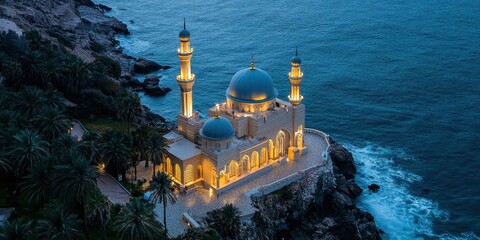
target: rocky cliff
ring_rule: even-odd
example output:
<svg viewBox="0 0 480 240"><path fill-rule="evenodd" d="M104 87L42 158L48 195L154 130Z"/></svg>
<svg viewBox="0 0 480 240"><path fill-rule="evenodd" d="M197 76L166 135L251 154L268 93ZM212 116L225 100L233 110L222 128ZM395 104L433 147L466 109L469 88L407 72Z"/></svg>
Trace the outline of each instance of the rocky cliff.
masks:
<svg viewBox="0 0 480 240"><path fill-rule="evenodd" d="M114 37L117 34L128 34L128 30L126 25L115 18L104 15L102 7L96 5L89 0L3 0L0 3L0 18L8 19L14 22L23 30L30 30L35 29L45 38L60 46L65 47L66 50L78 56L87 63L93 62L98 55L105 55L119 62L122 68L122 72L128 72L132 67L134 60L133 58L122 53L121 49Z"/></svg>
<svg viewBox="0 0 480 240"><path fill-rule="evenodd" d="M372 215L357 208L354 200L362 193L362 189L355 183L354 178L356 171L354 160L351 153L341 145L330 139L330 145L329 154L331 161L326 170L322 171L318 168L309 170L304 178L274 193L253 199L254 204L258 209L251 222L243 224L240 239L363 239L381 239Z"/></svg>

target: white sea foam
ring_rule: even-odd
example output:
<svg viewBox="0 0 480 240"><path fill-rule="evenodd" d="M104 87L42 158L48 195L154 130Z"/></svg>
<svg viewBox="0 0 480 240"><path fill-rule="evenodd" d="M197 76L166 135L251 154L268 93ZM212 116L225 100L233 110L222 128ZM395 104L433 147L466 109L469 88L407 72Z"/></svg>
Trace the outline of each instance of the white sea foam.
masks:
<svg viewBox="0 0 480 240"><path fill-rule="evenodd" d="M396 149L386 148L375 145L371 145L361 148L346 144L346 147L352 152L358 167L358 171L356 181L362 189L367 190L360 196L358 204L359 208L363 209L371 213L375 217L376 225L386 233L382 236L386 239L422 239L425 237L445 239L479 239L472 233L465 233L460 236L444 235L437 235L432 231L433 221L448 221L448 212L441 210L436 202L426 198L412 195L408 189L409 185L422 180L421 176L412 173L398 167L395 163L395 159L401 159L404 161L414 161L415 159L404 151L400 149ZM376 193L368 192L368 185L375 182L381 186L380 190Z"/></svg>

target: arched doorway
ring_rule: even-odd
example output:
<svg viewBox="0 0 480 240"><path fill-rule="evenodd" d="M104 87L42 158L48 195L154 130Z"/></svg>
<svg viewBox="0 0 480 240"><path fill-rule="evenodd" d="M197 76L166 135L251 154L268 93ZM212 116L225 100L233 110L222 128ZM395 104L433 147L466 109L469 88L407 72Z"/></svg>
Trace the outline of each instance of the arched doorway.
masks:
<svg viewBox="0 0 480 240"><path fill-rule="evenodd" d="M199 165L197 168L197 179L203 178L203 170L202 165Z"/></svg>
<svg viewBox="0 0 480 240"><path fill-rule="evenodd" d="M229 178L231 179L237 176L237 164L236 162L232 160L229 165L229 169L227 170L229 170L228 175L229 173Z"/></svg>
<svg viewBox="0 0 480 240"><path fill-rule="evenodd" d="M241 160L240 162L239 169L239 175L245 174L249 171L250 167L250 159L248 155L244 155Z"/></svg>
<svg viewBox="0 0 480 240"><path fill-rule="evenodd" d="M286 138L285 133L283 130L279 130L281 131L277 134L276 141L276 148L277 152L276 156L279 157L283 157L286 153L286 142L288 141Z"/></svg>
<svg viewBox="0 0 480 240"><path fill-rule="evenodd" d="M175 178L179 181L181 182L181 169L179 165L177 164L175 164Z"/></svg>
<svg viewBox="0 0 480 240"><path fill-rule="evenodd" d="M267 162L267 152L265 147L264 146L261 150L260 159L260 163L262 166L266 164Z"/></svg>
<svg viewBox="0 0 480 240"><path fill-rule="evenodd" d="M269 140L269 159L275 159L275 151L274 144L272 140Z"/></svg>
<svg viewBox="0 0 480 240"><path fill-rule="evenodd" d="M250 169L252 169L258 167L259 167L259 155L257 151L255 151L252 153L251 160Z"/></svg>
<svg viewBox="0 0 480 240"><path fill-rule="evenodd" d="M168 156L166 159L166 169L165 167L166 172L172 174L172 169L171 160Z"/></svg>
<svg viewBox="0 0 480 240"><path fill-rule="evenodd" d="M193 166L190 164L188 164L185 171L185 184L189 183L194 181L194 173Z"/></svg>
<svg viewBox="0 0 480 240"><path fill-rule="evenodd" d="M301 124L298 128L296 135L297 135L296 144L297 148L302 149L303 147L303 127Z"/></svg>

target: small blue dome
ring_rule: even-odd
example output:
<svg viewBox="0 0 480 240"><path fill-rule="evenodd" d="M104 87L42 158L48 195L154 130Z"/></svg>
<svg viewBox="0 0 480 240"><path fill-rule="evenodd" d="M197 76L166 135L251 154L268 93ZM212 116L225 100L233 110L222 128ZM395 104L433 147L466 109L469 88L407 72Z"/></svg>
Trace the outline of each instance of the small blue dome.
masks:
<svg viewBox="0 0 480 240"><path fill-rule="evenodd" d="M188 30L184 29L181 31L180 30L179 37L184 37L189 38L190 36L190 32Z"/></svg>
<svg viewBox="0 0 480 240"><path fill-rule="evenodd" d="M291 61L292 63L301 64L301 60L300 57L296 56L292 57Z"/></svg>
<svg viewBox="0 0 480 240"><path fill-rule="evenodd" d="M234 136L234 130L229 120L225 118L220 116L221 117L216 117L210 118L206 120L203 126L200 130L200 133L201 137L205 138L205 139L218 141L219 140L225 140L230 138Z"/></svg>
<svg viewBox="0 0 480 240"><path fill-rule="evenodd" d="M251 68L247 68L237 72L232 78L229 86L226 91L226 96L234 101L241 102L256 103L268 101L273 99L277 97L278 92L274 85L272 78L268 73L260 69L256 68L252 69Z"/></svg>

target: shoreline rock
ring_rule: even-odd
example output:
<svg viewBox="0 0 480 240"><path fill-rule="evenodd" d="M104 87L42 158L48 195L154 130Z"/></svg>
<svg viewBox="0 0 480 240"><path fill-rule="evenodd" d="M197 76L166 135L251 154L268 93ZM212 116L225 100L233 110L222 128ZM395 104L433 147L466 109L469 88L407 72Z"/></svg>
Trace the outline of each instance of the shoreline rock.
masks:
<svg viewBox="0 0 480 240"><path fill-rule="evenodd" d="M168 69L171 67L167 66L163 66L151 60L149 60L145 58L139 58L135 61L133 69L135 71L134 72L142 74L148 74L155 71L162 69Z"/></svg>
<svg viewBox="0 0 480 240"><path fill-rule="evenodd" d="M242 225L240 239L345 239L381 239L379 229L375 226L374 218L370 213L363 211L356 207L355 200L362 193L362 189L355 183L354 176L356 171L355 164L350 152L332 139L329 139L331 146L329 153L332 163L331 170L320 171L318 168L307 171L305 177L278 191L265 196L252 198L253 204L258 208L251 221Z"/></svg>

